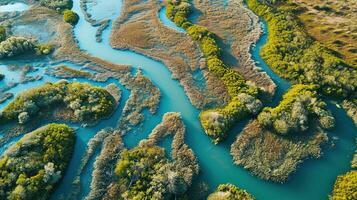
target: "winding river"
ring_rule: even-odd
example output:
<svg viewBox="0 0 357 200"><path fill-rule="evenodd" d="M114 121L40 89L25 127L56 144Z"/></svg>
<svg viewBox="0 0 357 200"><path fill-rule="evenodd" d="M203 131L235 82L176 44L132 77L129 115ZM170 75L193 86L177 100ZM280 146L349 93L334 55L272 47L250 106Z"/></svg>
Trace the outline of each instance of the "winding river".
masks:
<svg viewBox="0 0 357 200"><path fill-rule="evenodd" d="M102 33L103 40L100 44L96 42L95 34L97 28L85 21L80 6L80 0L74 0L73 10L79 14L80 18L79 22L74 29L75 36L81 49L96 57L115 63L132 65L134 69L141 68L144 75L150 78L160 90L162 94L160 105L157 113L153 116L149 113L145 113L146 117L143 127L126 135L124 139L126 146L130 148L134 147L141 139L146 138L153 128L159 123L166 112L180 112L188 131L186 141L194 151L198 158L201 169L200 179L208 183L212 192L220 183L232 183L252 193L257 199L268 200L282 199L295 200L318 200L327 199L327 195L331 192L333 184L337 175L344 173L350 169L350 163L354 150L355 145L354 141L357 131L351 119L347 117L344 111L329 103L329 107L336 118L337 125L335 129L329 132L329 136L338 138L333 149L324 149L324 154L320 160L306 160L286 184L278 184L265 181L253 176L241 167L234 165L230 153L230 147L236 136L248 121L237 124L227 140L218 145L213 145L201 128L198 117L200 111L191 104L182 87L177 81L172 79L172 75L165 65L146 56L127 50L117 50L112 48L109 42L111 25ZM124 92L121 103L112 118L103 121L95 127L89 128L78 128L78 138L74 155L64 178L52 198L57 199L63 194L70 190L72 182L89 139L99 130L108 126L115 126L130 91L126 91L116 80L110 80L106 83L100 83L83 79L78 80L100 86L104 86L111 82L121 87ZM277 104L283 93L291 86L287 81L280 78L266 65L259 55L260 48L267 40L267 34L266 24L261 22L264 33L256 45L251 51L253 59L257 61L257 65L267 72L278 86L278 92L272 104ZM93 160L81 176L81 200L88 194ZM43 80L19 85L13 88L9 92L17 93L48 81L57 81L55 77L44 76ZM120 15L122 0L107 0L111 8L101 6L101 9L113 9L114 4L117 8L111 17L112 21ZM165 19L163 8L158 15L164 24L181 32L181 30ZM0 105L1 110L8 102ZM1 71L4 63L0 62ZM106 13L105 10L100 10L100 12ZM69 63L73 67L79 67L74 65Z"/></svg>

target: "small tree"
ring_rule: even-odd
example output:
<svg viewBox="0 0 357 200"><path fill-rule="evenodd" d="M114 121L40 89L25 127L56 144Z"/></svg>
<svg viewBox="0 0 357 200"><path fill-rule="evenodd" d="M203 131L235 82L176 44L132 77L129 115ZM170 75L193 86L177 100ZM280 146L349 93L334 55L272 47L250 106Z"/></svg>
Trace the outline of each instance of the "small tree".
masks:
<svg viewBox="0 0 357 200"><path fill-rule="evenodd" d="M71 10L65 10L63 13L63 17L64 21L71 24L72 25L78 24L77 23L79 19L79 16L74 12Z"/></svg>

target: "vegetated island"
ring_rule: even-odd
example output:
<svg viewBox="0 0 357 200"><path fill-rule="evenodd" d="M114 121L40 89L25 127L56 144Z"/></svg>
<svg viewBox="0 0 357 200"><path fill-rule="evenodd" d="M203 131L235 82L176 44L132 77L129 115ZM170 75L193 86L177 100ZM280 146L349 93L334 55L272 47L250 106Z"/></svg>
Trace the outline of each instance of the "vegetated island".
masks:
<svg viewBox="0 0 357 200"><path fill-rule="evenodd" d="M54 189L56 185L63 176L71 158L74 150L75 140L76 139L74 130L66 125L60 124L49 124L25 135L20 141L10 146L6 152L0 157L0 170L1 174L0 179L0 199L18 199L27 200L36 199L43 200L48 199L51 193Z"/></svg>
<svg viewBox="0 0 357 200"><path fill-rule="evenodd" d="M321 153L321 145L328 141L327 135L322 131L333 127L335 122L334 118L326 108L326 104L318 98L319 96L315 90L316 86L312 85L301 85L299 84L294 86L284 95L282 100L276 108L266 108L259 114L257 119L250 122L238 136L236 140L231 147L231 152L235 164L241 165L255 175L263 179L279 182L284 182L288 178L290 174L296 170L297 165L310 156L318 158Z"/></svg>
<svg viewBox="0 0 357 200"><path fill-rule="evenodd" d="M335 183L333 189L331 197L330 195L330 200L342 200L346 199L349 200L356 199L357 197L357 192L356 194L357 188L357 151L355 151L354 157L351 163L351 170L345 174L338 176ZM356 139L356 143L357 145L357 141Z"/></svg>
<svg viewBox="0 0 357 200"><path fill-rule="evenodd" d="M255 200L255 198L246 191L238 188L235 186L231 184L222 184L217 187L216 191L208 196L207 200Z"/></svg>
<svg viewBox="0 0 357 200"><path fill-rule="evenodd" d="M19 124L25 124L32 120L36 119L39 113L54 113L54 117L59 119L72 121L73 122L78 122L84 125L94 124L103 118L109 117L116 107L116 102L113 96L106 90L102 88L92 86L88 84L75 82L71 83L64 80L56 83L47 83L42 86L20 93L11 103L2 110L0 117L0 124L4 124L12 121L17 120Z"/></svg>

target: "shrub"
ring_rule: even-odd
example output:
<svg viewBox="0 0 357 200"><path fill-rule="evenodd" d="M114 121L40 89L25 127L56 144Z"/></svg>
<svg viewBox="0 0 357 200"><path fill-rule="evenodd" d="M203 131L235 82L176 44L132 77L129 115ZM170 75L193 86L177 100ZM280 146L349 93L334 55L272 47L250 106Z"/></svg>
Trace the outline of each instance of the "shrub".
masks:
<svg viewBox="0 0 357 200"><path fill-rule="evenodd" d="M305 85L299 84L293 86L285 95L284 93L283 99L276 108L265 108L262 113L258 114L258 120L261 125L266 127L273 128L274 131L279 134L285 135L289 133L305 131L308 129L308 126L312 119L317 119L322 128L327 129L334 127L335 120L329 111L325 110L326 104L318 99L318 96L316 91L317 87L313 85Z"/></svg>
<svg viewBox="0 0 357 200"><path fill-rule="evenodd" d="M37 45L36 49L36 53L39 55L46 55L50 54L53 50L54 49L53 45L49 44L40 44L42 45Z"/></svg>
<svg viewBox="0 0 357 200"><path fill-rule="evenodd" d="M2 81L5 77L5 75L4 74L0 74L0 81Z"/></svg>
<svg viewBox="0 0 357 200"><path fill-rule="evenodd" d="M65 10L63 13L63 17L64 21L71 24L72 25L78 24L77 23L79 19L79 16L74 12L71 10Z"/></svg>
<svg viewBox="0 0 357 200"><path fill-rule="evenodd" d="M333 200L348 200L357 199L357 192L356 194L357 188L357 171L355 170L353 170L341 176L338 176L334 186L332 195L330 199Z"/></svg>
<svg viewBox="0 0 357 200"><path fill-rule="evenodd" d="M182 0L180 1L170 1L168 2L166 15L176 23L176 25L183 27L185 29L192 39L198 42L203 53L207 61L207 65L210 72L220 78L227 87L229 95L232 97L232 101L225 108L209 110L205 111L200 114L200 120L205 131L214 141L216 143L226 137L229 129L237 120L241 120L249 114L256 114L261 108L261 102L256 99L258 92L257 88L247 85L246 82L238 72L226 66L220 57L221 55L221 50L218 46L213 33L209 31L206 27L193 24L189 22L187 18L191 11L191 4L186 0ZM240 97L236 97L241 94L247 95L254 99L255 105L251 104L247 105L246 103L240 102Z"/></svg>
<svg viewBox="0 0 357 200"><path fill-rule="evenodd" d="M49 198L50 194L54 189L55 185L62 176L68 165L74 149L75 139L75 134L74 130L66 125L54 124L50 124L25 135L21 140L9 147L9 148L0 159L0 199L20 199L24 200L39 199L45 199Z"/></svg>
<svg viewBox="0 0 357 200"><path fill-rule="evenodd" d="M263 48L261 52L262 57L267 63L279 75L290 80L294 83L314 84L318 86L318 89L326 95L333 97L342 98L356 97L357 79L357 73L356 66L352 66L348 64L342 59L337 57L334 52L323 46L308 35L304 28L294 13L296 11L297 5L292 4L288 1L273 5L264 1L254 0L247 0L248 7L267 21L269 29L269 38L267 43Z"/></svg>
<svg viewBox="0 0 357 200"><path fill-rule="evenodd" d="M78 82L69 83L65 81L55 83L47 83L44 85L19 94L9 105L4 108L0 122L4 123L18 118L20 122L28 122L26 121L22 121L26 115L20 113L27 113L30 118L36 116L39 111L48 109L52 110L59 107L64 107L69 112L74 112L74 117L70 120L81 122L95 122L102 118L109 116L113 111L116 105L114 97L111 96L109 92L102 88L92 86L88 84L76 83Z"/></svg>
<svg viewBox="0 0 357 200"><path fill-rule="evenodd" d="M25 53L32 52L35 50L35 46L34 41L28 39L23 37L17 37L13 36L11 37L10 37L0 43L0 58L11 57Z"/></svg>
<svg viewBox="0 0 357 200"><path fill-rule="evenodd" d="M255 198L246 191L238 188L235 186L231 184L222 184L220 185L219 185L215 192L209 195L208 200L254 200Z"/></svg>
<svg viewBox="0 0 357 200"><path fill-rule="evenodd" d="M51 9L58 10L71 9L73 4L72 0L36 0L39 1L41 5L47 7Z"/></svg>

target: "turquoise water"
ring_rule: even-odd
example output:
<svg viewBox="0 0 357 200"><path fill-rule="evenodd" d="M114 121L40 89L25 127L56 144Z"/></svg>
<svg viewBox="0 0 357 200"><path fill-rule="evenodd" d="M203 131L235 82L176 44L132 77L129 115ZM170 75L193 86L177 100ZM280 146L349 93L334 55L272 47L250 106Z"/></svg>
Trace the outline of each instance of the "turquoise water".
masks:
<svg viewBox="0 0 357 200"><path fill-rule="evenodd" d="M1 5L0 8L0 12L12 12L17 11L21 12L26 10L30 7L26 4L22 3L18 2L18 3L9 4L5 5Z"/></svg>
<svg viewBox="0 0 357 200"><path fill-rule="evenodd" d="M268 31L266 22L261 19L260 26L261 24L262 31L263 31L261 36L254 46L253 44L250 53L251 51L252 58L255 62L257 66L267 73L267 74L274 82L277 86L275 95L270 106L276 105L281 98L281 97L289 88L291 84L286 80L282 78L281 78L276 74L273 71L264 61L260 56L260 51L263 46L267 41L268 35Z"/></svg>
<svg viewBox="0 0 357 200"><path fill-rule="evenodd" d="M134 130L124 137L124 142L129 147L133 147L142 139L146 138L151 131L161 120L164 113L169 112L180 112L187 129L186 141L194 151L198 158L201 169L200 179L208 183L212 192L219 183L231 183L249 191L258 199L271 200L281 199L294 200L318 200L326 199L331 190L336 176L345 172L350 169L349 164L354 151L354 141L357 131L352 122L346 115L344 111L331 104L329 106L337 120L337 127L328 135L338 137L335 148L331 149L325 149L323 157L318 160L309 160L303 163L287 183L282 185L261 180L253 176L241 167L234 165L230 153L230 146L237 135L247 122L247 120L238 124L234 129L228 139L221 144L214 146L204 133L198 120L199 110L192 105L180 84L176 81L171 79L171 73L163 64L146 56L125 50L115 50L110 47L109 40L111 25L103 34L103 42L99 43L95 41L96 28L85 21L79 6L79 0L75 0L73 8L81 17L80 21L73 29L80 48L95 56L114 63L131 65L135 68L141 68L146 76L150 78L160 90L162 95L158 111L154 116L145 110L146 119L143 125ZM64 178L52 199L58 199L60 195L68 193L74 176L89 139L99 130L103 127L116 125L117 120L120 116L124 101L122 101L112 118L102 122L94 128L79 128L78 133L78 138L74 155ZM278 86L278 93L272 104L276 104L281 95L289 86L288 82L276 76L260 58L259 53L260 48L266 41L264 34L257 44L257 47L252 49L252 57L257 61L259 66L271 76ZM91 169L89 165L80 179L88 183L82 183L81 199L89 192L88 184L91 179ZM46 80L55 81L55 78L45 77L44 80L15 87L12 91L17 92L42 84ZM96 85L104 85L109 83L99 83L81 79ZM169 142L164 140L163 146L167 147ZM128 92L123 99L127 99ZM265 28L265 24L261 25Z"/></svg>

